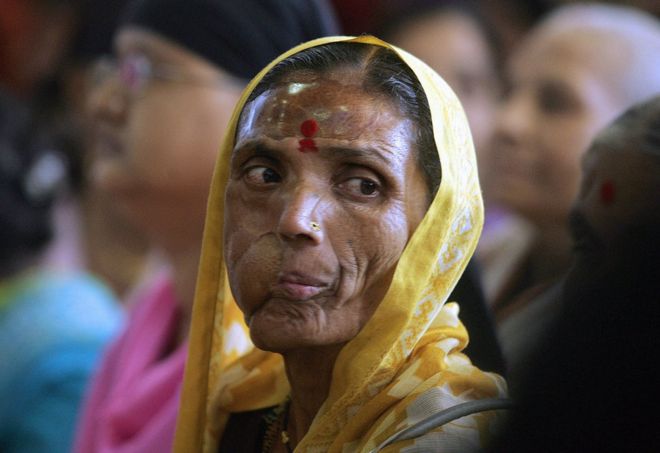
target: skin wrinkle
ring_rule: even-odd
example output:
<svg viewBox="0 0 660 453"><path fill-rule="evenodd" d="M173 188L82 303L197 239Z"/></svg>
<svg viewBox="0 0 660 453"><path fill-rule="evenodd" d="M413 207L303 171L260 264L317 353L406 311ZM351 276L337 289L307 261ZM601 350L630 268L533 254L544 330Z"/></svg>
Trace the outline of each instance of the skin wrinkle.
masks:
<svg viewBox="0 0 660 453"><path fill-rule="evenodd" d="M381 114L387 114L391 109L391 100L379 92L374 94L376 98L370 106L366 106L372 115L365 115L358 111L351 110L345 104L330 110L325 107L328 96L338 92L345 93L365 93L358 71L351 68L343 71L339 70L323 75L312 73L299 72L285 77L251 102L254 107L249 113L245 108L241 114L240 126L248 127L259 119L254 116L257 111L266 116L266 121L270 123L287 114L300 118L299 121L280 122L280 126L289 128L281 131L282 135L272 137L277 138L300 135L299 124L311 118L316 120L319 127L315 137L324 137L330 134L337 135L342 134L349 140L354 140L363 134L366 130L379 122ZM265 96L280 91L274 98L270 110L264 111ZM287 92L298 99L300 105L295 105L285 96ZM314 90L321 84L329 88L324 91ZM310 111L306 106L317 105L315 109ZM351 130L356 132L351 136L345 135ZM355 122L360 120L364 122L359 126ZM327 126L332 125L332 130Z"/></svg>
<svg viewBox="0 0 660 453"><path fill-rule="evenodd" d="M274 267L279 267L280 262L286 259L284 256L277 256L279 257L274 257L272 262ZM268 232L262 235L259 239L266 237L269 239L275 239L275 234ZM305 319L305 315L301 315L299 311L294 311L291 313L295 313L299 316L295 317L298 319ZM251 315L260 308L260 306L255 308L256 309L247 315L247 320L251 319ZM237 255L237 261L243 258L244 252ZM332 304L327 304L328 308L333 308ZM334 290L337 288L333 287L329 290ZM319 303L325 303L325 301L319 301ZM318 324L322 324L322 322L318 322ZM232 244L229 246L231 247L234 245Z"/></svg>
<svg viewBox="0 0 660 453"><path fill-rule="evenodd" d="M310 76L291 77L262 93L244 108L238 127L226 197L226 258L232 289L240 306L248 316L253 340L259 347L280 352L344 343L354 337L371 315L382 298L393 269L412 231L427 209L427 189L412 146L415 128L384 95L366 93L357 82L345 83L346 75L333 75L313 78L317 83L307 85ZM277 281L286 266L293 270L309 273L323 282L323 289L309 300L288 300L287 293L279 293ZM297 150L301 123L313 117L320 127L314 137L320 152L302 154ZM372 199L358 194L364 177L377 181L379 188ZM250 186L255 181L260 182L265 167L278 176L263 188ZM264 277L257 282L240 282L247 269ZM315 233L308 229L311 221L321 224L321 232ZM247 171L255 174L248 184L244 178ZM251 207L244 214L239 206ZM241 218L241 222L232 222L232 217Z"/></svg>
<svg viewBox="0 0 660 453"><path fill-rule="evenodd" d="M285 312L288 317L291 312L297 315L289 320L293 323L301 320L304 322L308 320L313 322L318 327L316 330L318 335L325 323L325 311L321 310L319 305L323 305L326 310L341 310L343 305L339 302L332 299L321 299L316 301L319 306L311 305L314 309L319 308L314 312L314 316L305 316L304 312L297 309L300 307L283 307L293 309L289 312ZM362 265L351 246L351 252L354 259L349 261L348 265L341 265L340 272L342 272L336 282L347 279L353 283L363 281L368 269L368 260ZM347 295L358 291L357 285L339 291L337 299L341 300L348 297ZM328 289L332 292L338 289L336 285ZM285 261L287 258L281 258L280 261ZM360 272L361 268L365 271ZM259 307L254 310L258 310Z"/></svg>

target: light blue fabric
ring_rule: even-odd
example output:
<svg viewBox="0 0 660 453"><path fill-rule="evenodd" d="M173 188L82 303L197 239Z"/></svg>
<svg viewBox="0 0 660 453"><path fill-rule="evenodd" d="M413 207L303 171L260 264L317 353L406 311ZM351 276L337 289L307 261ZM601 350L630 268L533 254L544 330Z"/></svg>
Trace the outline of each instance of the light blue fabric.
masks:
<svg viewBox="0 0 660 453"><path fill-rule="evenodd" d="M121 308L107 289L93 278L84 274L36 273L8 285L4 283L0 298L0 452L5 453L70 453L79 409L88 382L108 341L114 337L122 323L123 317Z"/></svg>

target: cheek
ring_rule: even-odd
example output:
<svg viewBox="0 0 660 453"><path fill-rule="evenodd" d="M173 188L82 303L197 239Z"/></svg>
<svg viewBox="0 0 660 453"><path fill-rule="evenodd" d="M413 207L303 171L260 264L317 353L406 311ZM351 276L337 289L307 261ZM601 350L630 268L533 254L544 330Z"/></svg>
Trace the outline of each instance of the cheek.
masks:
<svg viewBox="0 0 660 453"><path fill-rule="evenodd" d="M582 120L576 119L572 121L555 121L556 125L549 125L546 129L541 125L539 134L541 138L537 148L532 180L539 191L538 196L550 199L560 203L567 209L577 193L580 179L580 161L583 153L590 142L591 135L588 131L591 127Z"/></svg>
<svg viewBox="0 0 660 453"><path fill-rule="evenodd" d="M164 102L160 98L153 101L144 98L144 105L136 105L130 117L127 140L134 167L145 179L164 186L179 185L183 189L187 187L208 187L220 145L228 120L224 105L211 99L203 100L192 97L183 102L180 96L171 96L171 102Z"/></svg>
<svg viewBox="0 0 660 453"><path fill-rule="evenodd" d="M229 270L236 266L240 259L244 256L251 244L255 241L259 234L253 226L254 210L246 207L240 193L239 183L230 180L227 186L225 197L224 232L224 246L225 260Z"/></svg>
<svg viewBox="0 0 660 453"><path fill-rule="evenodd" d="M560 179L562 173L566 173L566 176L573 177L577 174L579 178L580 159L602 125L599 120L585 114L568 116L555 119L549 118L538 126L540 140L537 164L540 174Z"/></svg>
<svg viewBox="0 0 660 453"><path fill-rule="evenodd" d="M581 152L573 148L567 148L562 150L559 149L545 161L545 166L541 161L538 173L539 182L543 185L542 189L544 194L552 198L567 199L569 203L574 199L577 194L580 180L580 166Z"/></svg>
<svg viewBox="0 0 660 453"><path fill-rule="evenodd" d="M371 317L389 288L394 270L408 239L406 222L402 220L402 216L393 215L380 217L378 225L370 229L356 242L357 246L356 255L362 254L365 258L366 264L362 275L363 281L358 281L357 286L362 289L355 299L358 303L344 308L350 319L346 320L345 324L352 329L350 337L356 335Z"/></svg>
<svg viewBox="0 0 660 453"><path fill-rule="evenodd" d="M397 206L385 214L360 221L363 228L356 230L360 233L356 235L353 243L355 252L358 258L363 258L367 264L367 271L365 277L367 284L381 281L391 270L398 260L408 240L408 223L403 207Z"/></svg>
<svg viewBox="0 0 660 453"><path fill-rule="evenodd" d="M275 238L273 235L262 236L256 239L244 233L236 232L229 235L226 242L227 249L226 260L229 280L232 291L241 310L248 316L262 303L269 292L271 284L275 283L281 264L282 255Z"/></svg>
<svg viewBox="0 0 660 453"><path fill-rule="evenodd" d="M224 244L224 253L231 287L238 304L245 313L249 314L267 291L276 277L281 261L281 248L275 235L270 233L262 224L264 219L268 217L260 211L246 207L240 196L235 183L230 182L228 186L225 201Z"/></svg>
<svg viewBox="0 0 660 453"><path fill-rule="evenodd" d="M274 234L254 234L247 225L235 225L229 226L225 232L225 258L227 265L229 271L240 268L245 269L258 269L264 267L268 267L272 264L280 261L281 257L281 252ZM227 220L231 223L231 217Z"/></svg>
<svg viewBox="0 0 660 453"><path fill-rule="evenodd" d="M468 119L475 146L476 152L480 153L488 144L494 128L494 108L493 103L489 102L485 95L479 96L471 96L464 104L465 112Z"/></svg>
<svg viewBox="0 0 660 453"><path fill-rule="evenodd" d="M173 155L176 148L174 144L180 139L179 130L175 127L168 112L152 107L152 103L146 103L146 98L144 105L139 104L134 106L129 117L126 134L126 148L130 169L134 176L145 184L156 186L162 186L164 182L171 178L171 169L177 165L172 165Z"/></svg>

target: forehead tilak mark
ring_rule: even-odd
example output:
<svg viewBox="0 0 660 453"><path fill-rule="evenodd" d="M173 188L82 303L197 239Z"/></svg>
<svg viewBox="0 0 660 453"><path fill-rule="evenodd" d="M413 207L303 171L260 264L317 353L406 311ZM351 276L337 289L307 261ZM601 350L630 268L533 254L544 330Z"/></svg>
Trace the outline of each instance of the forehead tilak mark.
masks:
<svg viewBox="0 0 660 453"><path fill-rule="evenodd" d="M312 137L318 132L319 126L315 119L311 118L306 120L301 123L300 130L305 138L299 140L299 151L304 153L311 151L319 151Z"/></svg>
<svg viewBox="0 0 660 453"><path fill-rule="evenodd" d="M269 125L269 135L280 137L302 134L301 152L314 151L316 147L315 139L342 135L344 140L353 140L358 138L365 132L372 129L382 115L388 113L389 103L384 110L377 107L384 103L384 99L374 99L370 109L365 110L364 106L353 106L354 89L362 91L359 85L354 83L345 83L330 79L323 82L330 86L323 92L317 93L314 89L321 85L317 79L311 83L296 81L278 84L257 97L246 110L241 119L241 125L247 129L258 130L260 121L262 126ZM307 120L315 120L317 128L310 129L312 123L306 123L304 132L301 128ZM344 97L337 97L337 93L343 93ZM316 129L313 137L310 131Z"/></svg>
<svg viewBox="0 0 660 453"><path fill-rule="evenodd" d="M311 118L313 119L308 119L302 122L300 130L304 137L310 138L314 136L319 130L319 126L315 119Z"/></svg>
<svg viewBox="0 0 660 453"><path fill-rule="evenodd" d="M614 183L610 180L606 180L601 185L599 193L601 202L606 205L611 205L614 201L616 196L616 192Z"/></svg>

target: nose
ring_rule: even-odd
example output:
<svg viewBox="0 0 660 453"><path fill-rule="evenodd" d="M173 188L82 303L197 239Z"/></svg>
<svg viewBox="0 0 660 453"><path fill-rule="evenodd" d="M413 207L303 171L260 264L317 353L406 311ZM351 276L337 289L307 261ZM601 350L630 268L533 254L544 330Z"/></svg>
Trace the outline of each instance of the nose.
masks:
<svg viewBox="0 0 660 453"><path fill-rule="evenodd" d="M530 129L530 124L533 119L534 112L531 108L528 98L524 93L514 92L507 97L502 103L498 110L494 134L496 139L496 143L512 146L516 146L525 141Z"/></svg>
<svg viewBox="0 0 660 453"><path fill-rule="evenodd" d="M95 119L103 119L115 123L121 122L125 117L128 101L126 96L120 86L117 76L109 74L101 80L94 83L88 88L86 107L88 114Z"/></svg>
<svg viewBox="0 0 660 453"><path fill-rule="evenodd" d="M290 196L286 197L284 201L277 228L278 236L284 241L310 241L315 244L320 244L325 234L323 198L315 188L310 184L300 184L292 190Z"/></svg>

